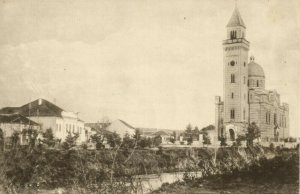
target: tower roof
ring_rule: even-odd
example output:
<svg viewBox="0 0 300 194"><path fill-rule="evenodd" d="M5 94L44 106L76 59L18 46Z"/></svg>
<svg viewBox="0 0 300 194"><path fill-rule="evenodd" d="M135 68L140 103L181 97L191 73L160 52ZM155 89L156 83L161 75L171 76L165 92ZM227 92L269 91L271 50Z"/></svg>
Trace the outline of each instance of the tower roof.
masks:
<svg viewBox="0 0 300 194"><path fill-rule="evenodd" d="M237 7L236 6L231 17L227 25L227 27L232 27L241 26L245 28L246 28L246 26L243 21L241 16Z"/></svg>

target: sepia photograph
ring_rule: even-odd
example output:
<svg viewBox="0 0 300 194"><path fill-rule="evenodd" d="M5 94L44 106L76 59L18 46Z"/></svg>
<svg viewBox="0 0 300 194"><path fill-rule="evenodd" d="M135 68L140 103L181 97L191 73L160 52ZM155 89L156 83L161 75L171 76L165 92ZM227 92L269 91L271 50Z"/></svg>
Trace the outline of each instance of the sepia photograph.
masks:
<svg viewBox="0 0 300 194"><path fill-rule="evenodd" d="M299 194L300 89L300 0L86 0L0 0L0 194L257 194Z"/></svg>

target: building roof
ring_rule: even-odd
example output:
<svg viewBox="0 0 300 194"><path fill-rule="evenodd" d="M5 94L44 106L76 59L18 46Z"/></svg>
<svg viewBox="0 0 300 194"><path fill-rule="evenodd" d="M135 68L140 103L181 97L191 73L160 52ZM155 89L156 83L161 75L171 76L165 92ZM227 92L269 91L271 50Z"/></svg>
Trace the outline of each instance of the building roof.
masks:
<svg viewBox="0 0 300 194"><path fill-rule="evenodd" d="M245 28L246 28L246 25L245 25L237 7L236 6L231 17L227 25L227 27L232 27L241 26Z"/></svg>
<svg viewBox="0 0 300 194"><path fill-rule="evenodd" d="M249 77L253 76L260 77L265 77L264 71L262 67L259 64L255 63L253 55L250 59L251 62L248 65L248 75Z"/></svg>
<svg viewBox="0 0 300 194"><path fill-rule="evenodd" d="M137 128L135 128L129 124L124 121L119 119L120 123L121 122L129 128L136 130L135 129Z"/></svg>
<svg viewBox="0 0 300 194"><path fill-rule="evenodd" d="M20 114L16 113L17 114L0 114L0 123L10 123L10 124L14 123L19 124L32 125L39 126L39 124L31 120Z"/></svg>
<svg viewBox="0 0 300 194"><path fill-rule="evenodd" d="M165 131L164 131L160 130L162 131L158 131L152 134L155 136L159 135L160 136L170 136L170 134Z"/></svg>
<svg viewBox="0 0 300 194"><path fill-rule="evenodd" d="M17 113L27 117L34 116L52 116L61 117L62 110L63 112L64 110L63 109L48 101L43 99L38 99L36 100L31 102L20 107L7 107L0 109L0 114L6 114Z"/></svg>

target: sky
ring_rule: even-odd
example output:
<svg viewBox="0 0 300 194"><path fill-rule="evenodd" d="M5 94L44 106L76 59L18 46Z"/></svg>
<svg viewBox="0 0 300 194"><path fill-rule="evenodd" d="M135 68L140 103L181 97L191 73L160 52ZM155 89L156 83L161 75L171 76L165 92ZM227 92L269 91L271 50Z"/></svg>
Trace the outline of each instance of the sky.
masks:
<svg viewBox="0 0 300 194"><path fill-rule="evenodd" d="M136 127L151 127L175 129L183 129L189 123L200 128L214 123L215 115L214 96L223 96L223 57L222 42L226 37L226 25L230 18L235 6L235 0L162 0L103 0L99 1L93 0L0 0L0 107L11 106L19 106L39 98L43 98L55 103L65 110L79 112L80 117L87 122L101 121L104 116L111 120L121 119ZM300 72L299 68L300 54L300 15L298 11L300 7L300 1L296 0L283 1L279 0L238 0L237 5L247 28L246 37L250 44L249 56L254 55L255 61L263 67L266 75L266 88L271 90L276 89L281 95L281 101L290 104L290 121L291 135L299 137L299 110Z"/></svg>

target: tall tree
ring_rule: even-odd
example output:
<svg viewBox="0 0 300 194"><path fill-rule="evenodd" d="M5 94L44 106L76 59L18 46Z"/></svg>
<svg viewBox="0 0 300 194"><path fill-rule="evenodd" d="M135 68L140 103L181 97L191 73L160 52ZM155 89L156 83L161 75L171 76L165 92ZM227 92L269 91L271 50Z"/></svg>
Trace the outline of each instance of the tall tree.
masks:
<svg viewBox="0 0 300 194"><path fill-rule="evenodd" d="M185 139L187 140L187 144L189 145L192 144L193 140L193 136L192 125L190 124L188 124L184 133Z"/></svg>
<svg viewBox="0 0 300 194"><path fill-rule="evenodd" d="M42 134L43 138L42 142L48 146L49 147L54 147L56 142L53 132L51 128L47 128L49 129L45 129L47 130Z"/></svg>
<svg viewBox="0 0 300 194"><path fill-rule="evenodd" d="M253 146L253 143L254 139L258 138L259 136L260 138L260 130L258 126L257 126L255 122L251 122L253 123L249 124L249 126L248 126L246 135L247 145L249 147Z"/></svg>
<svg viewBox="0 0 300 194"><path fill-rule="evenodd" d="M67 135L65 140L62 145L63 148L67 150L72 148L76 146L76 142L79 136L78 132L77 134L76 132L72 137L71 132L68 132L68 135Z"/></svg>

